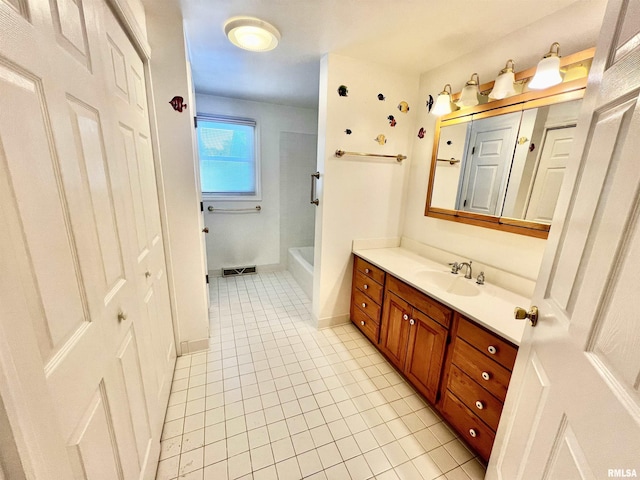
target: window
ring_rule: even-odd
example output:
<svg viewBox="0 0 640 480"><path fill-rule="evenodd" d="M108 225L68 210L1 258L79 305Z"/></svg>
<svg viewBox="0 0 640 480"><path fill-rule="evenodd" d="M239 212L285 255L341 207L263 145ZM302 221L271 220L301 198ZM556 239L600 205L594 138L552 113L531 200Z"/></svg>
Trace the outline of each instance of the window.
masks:
<svg viewBox="0 0 640 480"><path fill-rule="evenodd" d="M257 129L255 120L217 116L198 116L197 133L200 164L201 188L205 197L212 198L237 199L255 199L260 197L259 185L259 165L257 153Z"/></svg>

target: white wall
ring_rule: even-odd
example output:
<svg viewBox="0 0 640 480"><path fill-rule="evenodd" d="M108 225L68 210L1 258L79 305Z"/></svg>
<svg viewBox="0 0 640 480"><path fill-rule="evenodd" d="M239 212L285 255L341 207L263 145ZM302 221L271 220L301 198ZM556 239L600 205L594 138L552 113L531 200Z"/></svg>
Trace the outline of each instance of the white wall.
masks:
<svg viewBox="0 0 640 480"><path fill-rule="evenodd" d="M209 271L218 275L222 267L248 265L267 266L275 268L285 268L287 259L285 252L289 241L294 245L301 241L294 231L288 231L281 235L281 195L290 188L298 188L299 184L288 185L289 169L298 167L286 163L281 166L281 134L285 133L317 135L317 110L197 94L198 113L225 115L255 119L259 128L262 195L262 201L205 201L205 222L210 230L207 239L207 254ZM220 208L251 208L259 204L262 208L260 213L227 214L223 213L209 213L206 207L210 205ZM306 163L309 174L315 171L315 149L299 161ZM288 214L304 214L305 212L293 211ZM312 225L309 219L306 224ZM305 182L305 189L309 188Z"/></svg>
<svg viewBox="0 0 640 480"><path fill-rule="evenodd" d="M418 76L399 72L383 66L329 53L322 61L319 98L318 170L321 174L318 191L320 202L316 217L316 239L313 314L320 327L348 320L352 267L351 252L353 239L399 237L406 175L413 160L411 153L411 138L416 135L415 119L425 103L417 103ZM401 153L410 157L401 164L392 159L382 159L346 156L338 159L333 155L336 150L397 155ZM402 114L396 106L402 101L408 102L410 111ZM347 85L348 97L340 97L337 92L339 85ZM380 134L387 136L387 143L381 146L374 139ZM389 126L388 115L393 115L397 121L396 127ZM378 92L386 97L385 101L377 100ZM351 136L344 133L347 128L353 130Z"/></svg>
<svg viewBox="0 0 640 480"><path fill-rule="evenodd" d="M403 235L419 242L456 253L456 260L469 258L534 280L537 276L545 244L544 240L426 217L424 213L436 118L420 108L417 127L424 127L426 131L425 138L413 140L413 156L408 188L409 195L404 218ZM473 72L478 72L482 83L493 80L508 59L514 59L518 71L534 66L555 40L561 44L561 55L577 52L595 45L604 14L606 0L591 0L575 3L560 11L489 45L485 45L479 50L422 75L420 79L419 98L423 101L430 94L435 98L446 83L451 83L454 92L459 91Z"/></svg>
<svg viewBox="0 0 640 480"><path fill-rule="evenodd" d="M181 354L208 348L209 328L207 289L205 281L204 253L201 242L200 209L192 142L193 128L193 114L189 104L184 112L177 112L168 103L176 94L188 99L190 88L182 21L178 7L168 0L149 2L146 6L148 39L152 50L150 66L159 149L158 154L160 161L159 170L162 177L160 195L165 244L176 339L176 347Z"/></svg>

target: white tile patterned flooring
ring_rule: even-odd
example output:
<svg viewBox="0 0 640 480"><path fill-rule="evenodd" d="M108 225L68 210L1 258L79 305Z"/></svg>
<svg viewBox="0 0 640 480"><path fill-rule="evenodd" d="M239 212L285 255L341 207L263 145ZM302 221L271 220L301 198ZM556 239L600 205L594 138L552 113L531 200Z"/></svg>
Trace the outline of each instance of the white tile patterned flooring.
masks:
<svg viewBox="0 0 640 480"><path fill-rule="evenodd" d="M318 330L311 324L310 302L290 274L286 271L233 278L215 278L210 286L212 304L210 313L211 335L209 351L178 357L162 438L157 480L223 480L227 479L282 480L312 479L317 480L393 480L480 480L484 478L484 467L432 410L355 327L348 325Z"/></svg>

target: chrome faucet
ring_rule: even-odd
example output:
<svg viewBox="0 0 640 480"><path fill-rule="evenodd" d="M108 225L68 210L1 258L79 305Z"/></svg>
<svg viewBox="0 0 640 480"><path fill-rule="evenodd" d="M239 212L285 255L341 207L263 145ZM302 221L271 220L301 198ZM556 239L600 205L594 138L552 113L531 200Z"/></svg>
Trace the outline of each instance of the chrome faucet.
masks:
<svg viewBox="0 0 640 480"><path fill-rule="evenodd" d="M469 262L465 262L457 264L459 265L458 270L460 270L465 266L467 266L468 267L465 274L465 278L467 279L471 279L472 277L472 269L471 265L472 261L470 260Z"/></svg>
<svg viewBox="0 0 640 480"><path fill-rule="evenodd" d="M459 263L458 262L450 263L449 264L452 268L450 273L457 274L463 267L467 267L465 275L466 280L467 279L471 279L472 277L472 269L471 265L472 261L470 260L469 262L465 262Z"/></svg>

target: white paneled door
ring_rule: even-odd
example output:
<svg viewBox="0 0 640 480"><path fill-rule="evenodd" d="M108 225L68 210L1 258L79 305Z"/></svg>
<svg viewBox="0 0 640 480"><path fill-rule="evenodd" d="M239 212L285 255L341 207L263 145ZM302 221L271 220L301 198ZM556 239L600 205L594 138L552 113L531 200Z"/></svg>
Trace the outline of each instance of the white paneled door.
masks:
<svg viewBox="0 0 640 480"><path fill-rule="evenodd" d="M508 480L637 478L640 474L640 327L635 301L640 283L640 131L640 1L610 0L587 88L563 187L533 301L541 310L537 327L528 327L520 349L486 478Z"/></svg>
<svg viewBox="0 0 640 480"><path fill-rule="evenodd" d="M469 145L466 152L464 181L457 202L456 209L489 215L500 215L505 194L520 122L523 112L515 112L490 118L474 121L471 128Z"/></svg>
<svg viewBox="0 0 640 480"><path fill-rule="evenodd" d="M15 443L23 456L24 471L35 478L136 479L154 475L160 431L175 356L147 106L144 65L105 0L0 0L0 225L0 253L2 276L0 295L0 394L13 423Z"/></svg>

